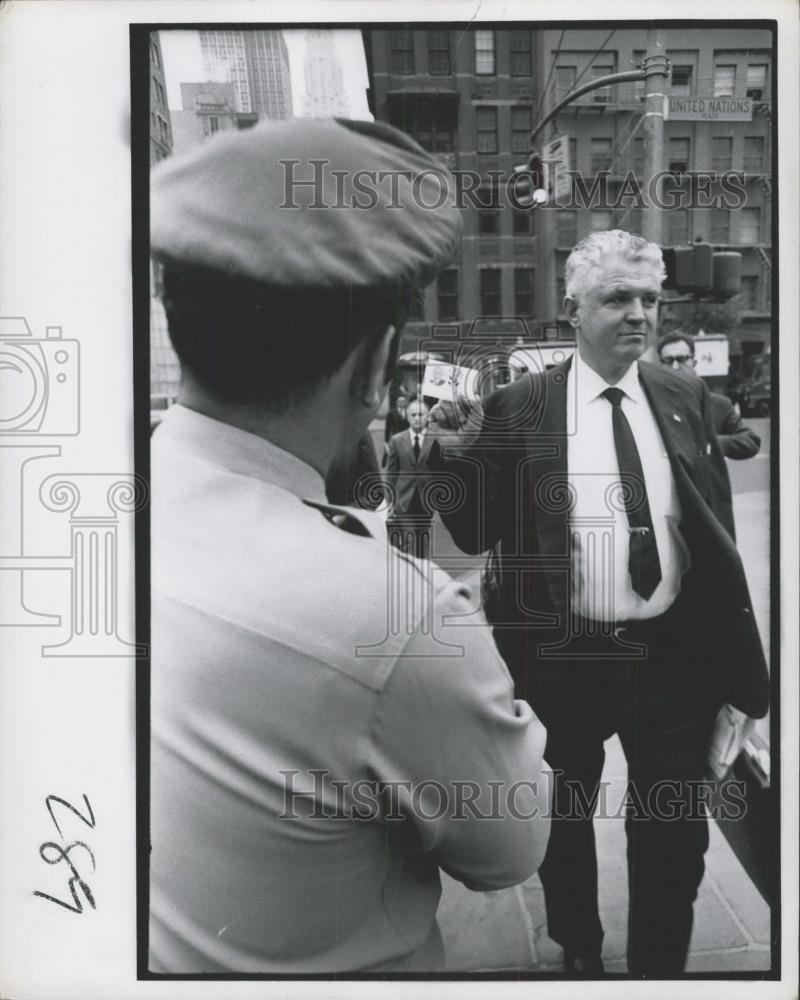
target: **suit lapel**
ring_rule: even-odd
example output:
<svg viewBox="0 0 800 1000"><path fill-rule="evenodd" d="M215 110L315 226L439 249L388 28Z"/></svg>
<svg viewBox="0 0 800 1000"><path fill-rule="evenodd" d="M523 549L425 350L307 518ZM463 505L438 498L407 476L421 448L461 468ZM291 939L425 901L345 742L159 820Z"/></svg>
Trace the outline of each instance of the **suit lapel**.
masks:
<svg viewBox="0 0 800 1000"><path fill-rule="evenodd" d="M420 452L419 465L426 465L432 444L432 437L430 433L425 433L420 443ZM413 452L413 446L412 448L412 454Z"/></svg>
<svg viewBox="0 0 800 1000"><path fill-rule="evenodd" d="M565 612L567 607L567 592L564 559L569 557L567 453L567 382L571 359L548 370L543 375L544 398L537 412L538 421L532 427L528 442L523 508L522 538L526 538L532 525L535 529L537 542L536 549L544 569L555 611Z"/></svg>
<svg viewBox="0 0 800 1000"><path fill-rule="evenodd" d="M685 482L687 477L702 491L703 483L697 472L695 451L697 446L686 402L677 385L671 380L665 380L659 377L660 373L644 363L639 364L639 379L648 398L653 415L660 432L682 500L686 497ZM695 491L689 491L693 498Z"/></svg>

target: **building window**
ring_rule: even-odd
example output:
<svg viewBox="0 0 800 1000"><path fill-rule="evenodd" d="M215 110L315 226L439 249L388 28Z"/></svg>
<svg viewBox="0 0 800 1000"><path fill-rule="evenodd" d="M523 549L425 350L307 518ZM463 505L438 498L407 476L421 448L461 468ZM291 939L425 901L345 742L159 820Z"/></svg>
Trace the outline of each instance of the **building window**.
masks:
<svg viewBox="0 0 800 1000"><path fill-rule="evenodd" d="M431 75L449 75L452 71L451 62L450 33L446 31L427 31L428 71Z"/></svg>
<svg viewBox="0 0 800 1000"><path fill-rule="evenodd" d="M157 102L162 106L166 106L166 102L164 89L160 82L157 79L153 78L154 85Z"/></svg>
<svg viewBox="0 0 800 1000"><path fill-rule="evenodd" d="M717 208L711 210L711 222L710 239L712 244L727 244L730 240L730 210L722 208Z"/></svg>
<svg viewBox="0 0 800 1000"><path fill-rule="evenodd" d="M208 120L209 122L209 134L215 134L219 129L219 121L218 117L214 116L210 116Z"/></svg>
<svg viewBox="0 0 800 1000"><path fill-rule="evenodd" d="M478 190L478 231L480 236L497 236L500 232L500 209L496 190L488 185Z"/></svg>
<svg viewBox="0 0 800 1000"><path fill-rule="evenodd" d="M497 108L493 106L480 106L475 109L476 113L477 153L497 153L498 147L497 124Z"/></svg>
<svg viewBox="0 0 800 1000"><path fill-rule="evenodd" d="M613 227L613 212L609 210L592 210L590 216L590 224L592 232L611 230Z"/></svg>
<svg viewBox="0 0 800 1000"><path fill-rule="evenodd" d="M717 98L734 96L736 71L736 65L717 65L714 71L714 91L713 96Z"/></svg>
<svg viewBox="0 0 800 1000"><path fill-rule="evenodd" d="M762 173L764 170L764 137L745 137L744 142L744 146L743 169L745 173Z"/></svg>
<svg viewBox="0 0 800 1000"><path fill-rule="evenodd" d="M514 276L515 315L532 318L534 314L534 268L515 268Z"/></svg>
<svg viewBox="0 0 800 1000"><path fill-rule="evenodd" d="M577 139L572 136L569 140L569 158L568 171L578 171L578 150Z"/></svg>
<svg viewBox="0 0 800 1000"><path fill-rule="evenodd" d="M609 170L611 166L612 158L612 138L591 138L591 158L590 167L591 173L596 173Z"/></svg>
<svg viewBox="0 0 800 1000"><path fill-rule="evenodd" d="M418 126L414 133L416 140L423 148L432 153L448 153L454 151L454 129L442 127L435 122L431 122L423 127Z"/></svg>
<svg viewBox="0 0 800 1000"><path fill-rule="evenodd" d="M457 321L459 317L458 300L458 269L449 269L442 272L437 281L438 318L440 322Z"/></svg>
<svg viewBox="0 0 800 1000"><path fill-rule="evenodd" d="M414 73L414 59L413 36L412 31L392 30L390 34L390 69L391 73L406 75Z"/></svg>
<svg viewBox="0 0 800 1000"><path fill-rule="evenodd" d="M527 236L531 235L533 228L532 224L533 220L532 210L518 209L514 208L512 216L513 224L513 234L516 236Z"/></svg>
<svg viewBox="0 0 800 1000"><path fill-rule="evenodd" d="M150 42L151 61L154 66L159 67L161 66L161 63L158 45L153 41Z"/></svg>
<svg viewBox="0 0 800 1000"><path fill-rule="evenodd" d="M476 30L474 34L475 50L475 74L480 75L495 75L495 33L491 30Z"/></svg>
<svg viewBox="0 0 800 1000"><path fill-rule="evenodd" d="M577 76L577 67L573 66L557 66L555 72L556 102L560 101L568 95L573 90Z"/></svg>
<svg viewBox="0 0 800 1000"><path fill-rule="evenodd" d="M689 170L690 150L690 138L669 138L669 170L674 173L681 174L685 173Z"/></svg>
<svg viewBox="0 0 800 1000"><path fill-rule="evenodd" d="M577 213L573 210L558 210L556 217L556 242L558 247L567 248L572 248L577 242Z"/></svg>
<svg viewBox="0 0 800 1000"><path fill-rule="evenodd" d="M732 163L732 149L733 141L731 137L723 136L712 137L712 168L714 171L721 172L731 169Z"/></svg>
<svg viewBox="0 0 800 1000"><path fill-rule="evenodd" d="M759 279L758 275L744 275L741 279L741 288L739 300L741 308L745 311L759 312Z"/></svg>
<svg viewBox="0 0 800 1000"><path fill-rule="evenodd" d="M532 108L525 106L511 108L511 151L515 153L526 153L530 151L530 133L532 129Z"/></svg>
<svg viewBox="0 0 800 1000"><path fill-rule="evenodd" d="M668 244L674 246L683 245L689 242L689 218L687 209L676 208L667 211Z"/></svg>
<svg viewBox="0 0 800 1000"><path fill-rule="evenodd" d="M482 268L479 272L480 302L481 313L484 317L491 316L500 316L502 312L501 285L501 270L496 268Z"/></svg>
<svg viewBox="0 0 800 1000"><path fill-rule="evenodd" d="M156 116L160 140L165 145L169 145L170 141L169 125L166 119L158 113Z"/></svg>
<svg viewBox="0 0 800 1000"><path fill-rule="evenodd" d="M526 30L512 30L510 34L510 76L530 76L532 72L531 51L531 32Z"/></svg>
<svg viewBox="0 0 800 1000"><path fill-rule="evenodd" d="M690 65L675 65L672 69L672 92L673 96L689 96L692 92L692 81L693 67Z"/></svg>
<svg viewBox="0 0 800 1000"><path fill-rule="evenodd" d="M592 79L596 79L613 74L615 70L613 65L605 64L594 64L591 68ZM594 103L608 104L611 100L611 87L606 87L590 92Z"/></svg>
<svg viewBox="0 0 800 1000"><path fill-rule="evenodd" d="M746 96L756 101L762 101L766 100L767 77L767 64L747 65L746 76Z"/></svg>
<svg viewBox="0 0 800 1000"><path fill-rule="evenodd" d="M760 208L743 208L738 212L739 230L739 242L743 244L754 244L760 242Z"/></svg>

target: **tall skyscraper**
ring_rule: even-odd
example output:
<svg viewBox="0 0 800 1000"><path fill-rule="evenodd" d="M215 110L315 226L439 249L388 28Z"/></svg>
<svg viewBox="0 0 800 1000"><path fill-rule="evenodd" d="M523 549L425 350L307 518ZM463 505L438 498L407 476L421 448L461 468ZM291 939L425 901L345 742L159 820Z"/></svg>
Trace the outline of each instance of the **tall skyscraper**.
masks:
<svg viewBox="0 0 800 1000"><path fill-rule="evenodd" d="M340 115L348 116L349 104L343 81L343 77L336 50L334 32L330 30L310 30L305 33L306 51L304 69L306 92L303 103L303 117L326 117Z"/></svg>
<svg viewBox="0 0 800 1000"><path fill-rule="evenodd" d="M261 117L284 119L291 116L292 105L288 53L281 31L267 31L209 30L199 32L204 69L208 80L233 84L236 96L237 110L244 113L254 113Z"/></svg>

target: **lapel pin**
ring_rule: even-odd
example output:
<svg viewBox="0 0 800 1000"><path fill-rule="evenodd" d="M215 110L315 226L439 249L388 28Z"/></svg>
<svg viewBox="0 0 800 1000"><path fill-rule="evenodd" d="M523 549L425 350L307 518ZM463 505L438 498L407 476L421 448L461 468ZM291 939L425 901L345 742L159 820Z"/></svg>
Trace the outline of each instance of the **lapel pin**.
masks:
<svg viewBox="0 0 800 1000"><path fill-rule="evenodd" d="M706 453L710 455L711 453L711 447L710 443L707 443L706 448Z"/></svg>
<svg viewBox="0 0 800 1000"><path fill-rule="evenodd" d="M673 413L673 418L676 422L680 423L682 422L681 417L677 414Z"/></svg>

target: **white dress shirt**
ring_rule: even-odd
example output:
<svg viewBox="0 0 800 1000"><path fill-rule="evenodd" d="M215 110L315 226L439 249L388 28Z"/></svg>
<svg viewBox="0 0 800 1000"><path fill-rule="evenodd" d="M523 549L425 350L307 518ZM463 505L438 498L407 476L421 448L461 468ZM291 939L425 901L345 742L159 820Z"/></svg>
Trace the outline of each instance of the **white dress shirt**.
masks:
<svg viewBox="0 0 800 1000"><path fill-rule="evenodd" d="M638 363L634 363L616 385L624 394L621 405L633 433L642 464L663 578L648 601L633 590L629 570L629 525L619 492L619 471L612 426L612 404L601 395L610 385L583 361L576 350L567 380L568 476L574 500L570 516L572 543L572 610L584 618L599 621L617 621L653 618L666 612L679 593L682 574L688 569L689 552L679 532L680 508L669 459L649 403L638 377Z"/></svg>
<svg viewBox="0 0 800 1000"><path fill-rule="evenodd" d="M425 433L424 429L416 433L413 429L409 428L408 432L410 436L411 445L413 449L415 439L418 439L419 443L420 450L422 449L424 441Z"/></svg>

